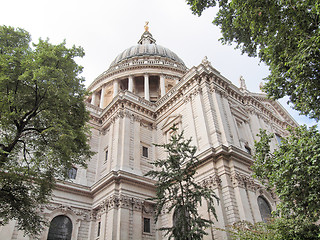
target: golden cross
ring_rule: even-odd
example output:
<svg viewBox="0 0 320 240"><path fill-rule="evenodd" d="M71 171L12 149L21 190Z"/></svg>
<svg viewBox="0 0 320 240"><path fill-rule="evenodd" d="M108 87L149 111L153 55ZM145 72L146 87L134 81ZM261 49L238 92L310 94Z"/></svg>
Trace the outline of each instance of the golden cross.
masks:
<svg viewBox="0 0 320 240"><path fill-rule="evenodd" d="M148 21L144 22L146 23L144 27L146 32L147 31L149 30L148 24L150 23Z"/></svg>

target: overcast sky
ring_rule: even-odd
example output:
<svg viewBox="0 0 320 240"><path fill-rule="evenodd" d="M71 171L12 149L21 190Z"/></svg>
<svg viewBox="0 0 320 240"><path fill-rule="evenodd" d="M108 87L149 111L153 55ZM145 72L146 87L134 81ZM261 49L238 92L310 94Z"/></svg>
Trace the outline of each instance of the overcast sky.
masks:
<svg viewBox="0 0 320 240"><path fill-rule="evenodd" d="M268 68L256 58L250 58L241 54L239 50L235 50L233 46L224 46L218 40L221 36L219 28L211 24L217 10L212 8L205 11L201 17L194 16L184 0L123 0L119 1L103 0L57 0L53 1L43 0L8 0L1 3L0 25L4 25L24 28L30 33L34 42L40 38L44 39L49 38L51 42L57 44L66 39L67 45L83 46L86 54L84 58L77 61L84 67L83 75L88 85L100 74L107 69L116 56L127 48L135 45L144 31L145 21L149 21L149 29L158 44L168 48L177 54L185 63L188 68L199 65L206 55L215 68L236 85L239 86L239 78L242 74L246 82L248 90L252 92L260 92L259 85L269 73ZM286 108L299 124L305 123L311 126L312 122L286 106ZM285 104L283 99L280 103Z"/></svg>

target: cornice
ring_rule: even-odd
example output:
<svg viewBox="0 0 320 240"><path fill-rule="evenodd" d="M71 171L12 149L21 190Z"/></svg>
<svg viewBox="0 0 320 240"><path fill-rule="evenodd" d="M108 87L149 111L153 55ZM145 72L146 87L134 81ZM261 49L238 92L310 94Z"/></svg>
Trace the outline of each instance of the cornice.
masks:
<svg viewBox="0 0 320 240"><path fill-rule="evenodd" d="M148 214L152 214L154 211L154 203L151 202L141 198L136 197L121 193L122 194L114 194L108 197L104 200L100 202L97 206L94 207L92 213L93 219L100 219L102 214L106 214L109 210L121 208L124 209L129 209L135 211L142 212Z"/></svg>
<svg viewBox="0 0 320 240"><path fill-rule="evenodd" d="M91 209L76 207L63 204L60 204L51 202L43 207L51 212L58 212L64 214L70 213L75 216L77 217L77 221L83 220L86 221L90 221L92 214L92 213Z"/></svg>
<svg viewBox="0 0 320 240"><path fill-rule="evenodd" d="M155 183L157 182L151 179L138 175L121 170L116 171L112 170L105 176L98 181L93 184L90 189L92 194L95 195L102 190L110 185L110 184L119 183L123 181L127 181L128 182L137 184L142 186L146 188L147 187L153 189L155 188Z"/></svg>
<svg viewBox="0 0 320 240"><path fill-rule="evenodd" d="M60 190L62 191L66 190L69 192L80 195L90 197L92 197L90 189L90 187L75 183L66 181L61 181L59 179L55 185L54 189L56 190Z"/></svg>

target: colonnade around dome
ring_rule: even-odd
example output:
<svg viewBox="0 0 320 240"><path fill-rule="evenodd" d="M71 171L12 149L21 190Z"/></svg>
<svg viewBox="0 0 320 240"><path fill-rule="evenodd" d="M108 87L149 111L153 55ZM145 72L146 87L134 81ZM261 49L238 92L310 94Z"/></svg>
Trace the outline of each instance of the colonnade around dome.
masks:
<svg viewBox="0 0 320 240"><path fill-rule="evenodd" d="M129 75L123 78L112 80L103 85L96 90L94 90L88 98L87 101L93 105L101 108L105 108L120 91L128 91L142 98L151 102L156 102L162 97L174 86L179 82L179 77L174 77L168 76L161 74L152 74L144 73L146 74Z"/></svg>

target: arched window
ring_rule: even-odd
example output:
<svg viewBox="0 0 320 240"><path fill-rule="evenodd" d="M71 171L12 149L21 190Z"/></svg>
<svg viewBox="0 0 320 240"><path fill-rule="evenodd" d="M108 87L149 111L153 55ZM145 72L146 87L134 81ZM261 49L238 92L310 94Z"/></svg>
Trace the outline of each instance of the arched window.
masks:
<svg viewBox="0 0 320 240"><path fill-rule="evenodd" d="M271 209L270 205L266 199L264 198L265 197L259 196L257 200L261 216L261 217L264 222L268 222L267 221L271 216Z"/></svg>
<svg viewBox="0 0 320 240"><path fill-rule="evenodd" d="M72 230L72 222L69 217L63 215L59 215L52 219L50 226L47 240L71 240Z"/></svg>

